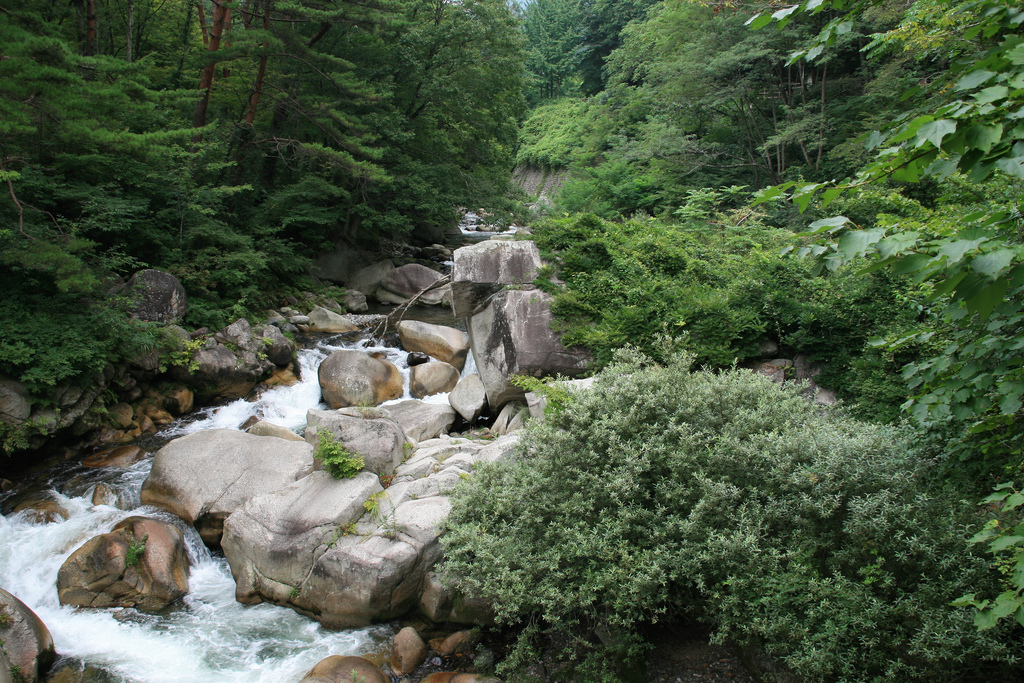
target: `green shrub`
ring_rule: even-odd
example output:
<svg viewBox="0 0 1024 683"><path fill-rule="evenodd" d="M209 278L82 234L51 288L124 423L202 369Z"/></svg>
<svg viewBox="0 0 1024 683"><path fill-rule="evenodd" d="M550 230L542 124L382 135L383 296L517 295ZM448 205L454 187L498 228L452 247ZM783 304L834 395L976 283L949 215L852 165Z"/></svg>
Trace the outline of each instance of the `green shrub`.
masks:
<svg viewBox="0 0 1024 683"><path fill-rule="evenodd" d="M145 552L148 535L139 540L132 535L125 557L125 567L131 567L138 566Z"/></svg>
<svg viewBox="0 0 1024 683"><path fill-rule="evenodd" d="M740 215L716 213L712 218L673 224L648 218L613 224L590 214L547 220L535 225L534 239L565 285L539 277L535 284L556 296L552 308L565 342L591 348L599 367L609 362L616 349L631 343L650 355L660 354L656 340L666 334L681 337L698 364L721 368L760 357L759 342L770 339L785 347L781 353L800 353L830 366L819 382L838 390L842 399L862 403L861 417L891 422L908 395L899 371L903 364L916 359L918 349L906 346L898 353L885 354L868 343L877 336L905 337L926 330L920 320L920 293L902 280L884 275L860 276L847 269L835 273L815 274L813 261L780 255L795 239L789 231L764 226L744 208ZM688 209L705 212L707 202L733 201L717 192L693 193Z"/></svg>
<svg viewBox="0 0 1024 683"><path fill-rule="evenodd" d="M482 468L456 491L445 537L446 574L458 590L493 601L500 622L526 626L505 672L531 660L529 638L540 628L571 634L585 663L576 665L578 680L620 680L610 663L634 661L644 650L640 633L649 624L687 613L713 627L716 638L758 643L810 681L950 680L962 675L999 677L1024 653L1019 634L1006 625L981 634L973 627L971 611L948 604L964 593L998 585L999 577L965 544L976 518L971 505L929 490L923 483L931 463L910 449L914 433L855 421L835 411L824 412L789 389L747 371L689 372L692 357L668 354L660 367L630 350L599 375L594 391L579 394L547 423L528 426L515 457Z"/></svg>
<svg viewBox="0 0 1024 683"><path fill-rule="evenodd" d="M321 427L316 430L317 443L314 449L314 459L321 461L325 470L336 479L352 478L365 467L364 457L350 451L342 444L337 441L333 434L328 429Z"/></svg>

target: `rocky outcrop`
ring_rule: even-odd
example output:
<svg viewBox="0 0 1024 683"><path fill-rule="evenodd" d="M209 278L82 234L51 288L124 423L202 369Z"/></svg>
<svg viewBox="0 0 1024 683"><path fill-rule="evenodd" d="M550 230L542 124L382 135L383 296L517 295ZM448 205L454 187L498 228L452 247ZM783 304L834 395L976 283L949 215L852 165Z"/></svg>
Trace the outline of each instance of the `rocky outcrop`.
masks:
<svg viewBox="0 0 1024 683"><path fill-rule="evenodd" d="M146 611L162 610L188 592L188 565L181 531L169 523L140 517L131 517L119 523L111 532L90 539L67 559L59 570L57 582L59 601L64 605L101 608L119 606L131 606Z"/></svg>
<svg viewBox="0 0 1024 683"><path fill-rule="evenodd" d="M143 504L153 505L169 511L196 527L205 542L210 546L219 544L224 519L251 497L276 490L310 473L313 468L312 448L309 444L270 437L256 436L232 430L204 430L172 441L155 453L152 470L142 486L141 499Z"/></svg>
<svg viewBox="0 0 1024 683"><path fill-rule="evenodd" d="M450 364L460 371L463 369L470 347L468 334L455 328L416 321L400 321L397 326L401 344L407 351L424 353L437 360Z"/></svg>
<svg viewBox="0 0 1024 683"><path fill-rule="evenodd" d="M452 271L452 308L456 317L463 318L474 315L487 301L494 294L507 286L519 286L532 283L541 265L539 250L534 242L528 241L489 240L475 245L463 247L454 252L454 265Z"/></svg>
<svg viewBox="0 0 1024 683"><path fill-rule="evenodd" d="M349 480L334 480L321 471L281 489L249 500L225 522L223 547L236 581L236 595L241 602L252 603L264 600L293 607L333 628L348 628L393 619L420 604L427 573L441 556L440 529L451 508L447 495L477 462L501 458L515 445L515 435L487 444L445 437L425 441L412 458L397 469L391 486L383 491L376 477L366 471Z"/></svg>
<svg viewBox="0 0 1024 683"><path fill-rule="evenodd" d="M370 472L363 472L350 479L336 480L324 471L318 471L282 489L251 499L225 521L222 545L236 581L236 599L247 604L266 600L282 604L293 604L301 609L315 606L299 599L298 587L304 584L313 566L317 554L336 541L341 534L365 513L364 502L372 495L382 491L378 478Z"/></svg>
<svg viewBox="0 0 1024 683"><path fill-rule="evenodd" d="M299 683L389 683L389 679L373 664L367 659L360 657L332 655L318 662Z"/></svg>
<svg viewBox="0 0 1024 683"><path fill-rule="evenodd" d="M519 429L525 425L525 419L529 414L526 404L517 401L508 403L502 408L491 427L492 433L498 436L501 436Z"/></svg>
<svg viewBox="0 0 1024 683"><path fill-rule="evenodd" d="M408 400L395 404L388 405L387 410L401 427L409 438L416 442L432 439L448 431L455 419L455 410L448 405L432 403L426 403L416 400Z"/></svg>
<svg viewBox="0 0 1024 683"><path fill-rule="evenodd" d="M58 499L58 494L52 491L30 493L19 500L13 508L13 512L22 514L25 518L38 524L42 524L65 521L70 517L70 513L61 500Z"/></svg>
<svg viewBox="0 0 1024 683"><path fill-rule="evenodd" d="M202 401L207 401L216 398L230 399L244 397L252 390L260 379L270 374L278 362L282 365L289 364L292 356L292 345L275 326L267 325L254 332L246 319L239 319L207 339L204 346L196 351L180 366L176 368L172 374L192 388Z"/></svg>
<svg viewBox="0 0 1024 683"><path fill-rule="evenodd" d="M342 334L358 332L361 327L348 317L318 306L312 309L308 315L309 320L308 324L311 332Z"/></svg>
<svg viewBox="0 0 1024 683"><path fill-rule="evenodd" d="M525 375L539 377L562 375L570 377L585 373L591 361L590 353L579 347L564 347L550 325L554 319L550 309L551 296L541 291L505 290L493 296L482 310L469 319L468 326L474 356L490 407L495 410L511 400L522 400L525 392L509 383L508 378L513 375Z"/></svg>
<svg viewBox="0 0 1024 683"><path fill-rule="evenodd" d="M450 364L438 361L434 361L412 367L410 375L410 394L415 398L422 398L436 394L451 392L459 382L459 371Z"/></svg>
<svg viewBox="0 0 1024 683"><path fill-rule="evenodd" d="M132 317L143 321L167 323L184 317L188 309L186 292L181 284L173 275L154 269L147 269L133 275L120 293L130 301L130 312Z"/></svg>
<svg viewBox="0 0 1024 683"><path fill-rule="evenodd" d="M402 427L392 419L390 413L385 410L365 408L344 408L333 411L324 411L312 409L307 412L306 441L314 447L320 442L319 432L322 428L328 430L342 446L364 459L364 468L379 475L390 475L404 457L406 437Z"/></svg>
<svg viewBox="0 0 1024 683"><path fill-rule="evenodd" d="M486 391L478 373L473 373L461 379L458 384L449 395L449 403L467 422L471 423L475 422L482 412L487 403Z"/></svg>
<svg viewBox="0 0 1024 683"><path fill-rule="evenodd" d="M401 397L403 393L403 381L400 373L394 365L386 360L374 358L363 352L351 350L337 350L321 363L318 372L319 381L325 402L332 408L339 408L356 405L378 405L383 402Z"/></svg>
<svg viewBox="0 0 1024 683"><path fill-rule="evenodd" d="M810 362L806 356L798 355L794 359L778 358L770 360L751 363L744 366L759 374L765 375L777 383L782 383L788 381L796 381L805 383L807 387L801 394L819 405L834 405L839 401L834 390L819 386L815 379L823 370L822 365Z"/></svg>
<svg viewBox="0 0 1024 683"><path fill-rule="evenodd" d="M36 683L44 680L46 673L56 657L52 636L45 625L33 611L14 595L0 588L0 664L4 667L0 672L0 677L7 675L11 681L21 680L27 683ZM14 677L15 671L20 679Z"/></svg>

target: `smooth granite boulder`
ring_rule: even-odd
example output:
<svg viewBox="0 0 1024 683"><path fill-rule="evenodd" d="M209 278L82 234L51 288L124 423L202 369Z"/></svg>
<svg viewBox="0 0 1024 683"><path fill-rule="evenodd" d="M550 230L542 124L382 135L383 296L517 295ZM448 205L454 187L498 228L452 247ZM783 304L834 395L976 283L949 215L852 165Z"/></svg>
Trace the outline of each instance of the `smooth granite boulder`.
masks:
<svg viewBox="0 0 1024 683"><path fill-rule="evenodd" d="M309 474L313 469L312 446L302 441L291 441L274 437L257 436L233 430L217 429L197 432L171 441L154 455L152 470L142 486L141 501L169 511L196 527L205 542L214 546L219 544L224 519L252 497L279 489Z"/></svg>

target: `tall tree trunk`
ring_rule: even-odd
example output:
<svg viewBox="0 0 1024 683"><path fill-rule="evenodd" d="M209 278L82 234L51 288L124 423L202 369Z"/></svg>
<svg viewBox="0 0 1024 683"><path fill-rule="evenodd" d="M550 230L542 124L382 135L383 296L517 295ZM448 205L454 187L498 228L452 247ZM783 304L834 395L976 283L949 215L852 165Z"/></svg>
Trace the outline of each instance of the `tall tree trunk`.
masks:
<svg viewBox="0 0 1024 683"><path fill-rule="evenodd" d="M262 92L267 63L267 55L265 54L261 57L255 84L254 91L250 97L249 106L245 120L247 125L252 126ZM270 24L270 12L269 3L264 9L263 28L269 32ZM268 47L269 41L264 41L264 48Z"/></svg>
<svg viewBox="0 0 1024 683"><path fill-rule="evenodd" d="M86 5L86 19L87 25L85 49L84 52L85 56L93 56L95 53L96 23L95 0L87 0Z"/></svg>
<svg viewBox="0 0 1024 683"><path fill-rule="evenodd" d="M198 0L198 14L203 42L205 47L209 48L209 33L206 18L204 7L204 0Z"/></svg>
<svg viewBox="0 0 1024 683"><path fill-rule="evenodd" d="M126 25L127 42L126 43L126 61L130 63L133 61L133 41L134 19L134 0L128 0L128 5Z"/></svg>
<svg viewBox="0 0 1024 683"><path fill-rule="evenodd" d="M202 96L196 107L193 118L193 128L200 128L205 125L210 93L212 85L217 62L211 58L210 62L203 68L199 88L202 92ZM210 38L208 50L211 54L219 50L225 22L229 18L230 10L224 7L222 0L213 0L213 6L214 10L212 23L210 29ZM198 133L193 138L193 144L197 144L202 141L202 135Z"/></svg>

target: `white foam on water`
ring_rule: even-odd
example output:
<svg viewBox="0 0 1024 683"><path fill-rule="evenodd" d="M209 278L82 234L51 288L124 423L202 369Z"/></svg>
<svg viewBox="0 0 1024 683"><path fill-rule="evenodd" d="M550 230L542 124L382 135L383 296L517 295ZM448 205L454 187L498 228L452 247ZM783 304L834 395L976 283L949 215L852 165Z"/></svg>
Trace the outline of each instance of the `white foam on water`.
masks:
<svg viewBox="0 0 1024 683"><path fill-rule="evenodd" d="M88 539L111 530L120 520L136 514L172 521L171 515L146 506L130 511L91 505L87 497L70 498L54 495L70 514L68 520L46 524L31 523L24 512L0 519L0 584L34 610L51 631L59 655L85 661L126 682L137 683L298 681L319 659L334 654L360 654L374 650L392 632L386 626L334 632L289 609L270 605L243 606L234 600L235 586L225 559L211 556L192 529L178 523L186 533L192 565L188 593L181 606L165 615L147 615L131 609L76 609L59 605L56 586L57 574L64 561Z"/></svg>

